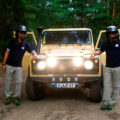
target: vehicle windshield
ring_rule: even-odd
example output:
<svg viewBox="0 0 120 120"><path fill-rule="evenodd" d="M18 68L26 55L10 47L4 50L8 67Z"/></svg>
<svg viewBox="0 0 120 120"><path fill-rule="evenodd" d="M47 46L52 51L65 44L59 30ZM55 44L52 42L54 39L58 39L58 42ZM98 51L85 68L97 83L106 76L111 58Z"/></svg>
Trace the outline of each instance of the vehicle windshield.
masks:
<svg viewBox="0 0 120 120"><path fill-rule="evenodd" d="M88 30L82 30L78 31L46 31L42 34L44 34L43 37L42 43L45 44L90 44L91 42L91 38L92 40L91 36L91 32Z"/></svg>

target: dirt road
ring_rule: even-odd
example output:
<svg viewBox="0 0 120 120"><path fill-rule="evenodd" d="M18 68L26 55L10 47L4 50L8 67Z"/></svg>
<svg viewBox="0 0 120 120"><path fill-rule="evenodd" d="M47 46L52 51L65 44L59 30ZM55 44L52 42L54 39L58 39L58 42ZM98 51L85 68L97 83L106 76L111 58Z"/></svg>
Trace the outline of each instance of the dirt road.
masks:
<svg viewBox="0 0 120 120"><path fill-rule="evenodd" d="M0 67L0 111L0 120L120 120L120 101L118 101L117 105L116 105L114 110L110 111L101 111L100 108L101 103L93 103L89 101L88 92L88 90L87 89L83 90L77 89L78 90L73 89L67 90L69 89L48 89L47 95L46 96L43 100L39 101L31 101L27 99L25 91L25 83L26 73L23 74L24 81L23 85L22 98L22 102L21 106L15 106L13 103L10 105L5 106L4 103L4 98L5 100L3 85L4 78L4 74Z"/></svg>

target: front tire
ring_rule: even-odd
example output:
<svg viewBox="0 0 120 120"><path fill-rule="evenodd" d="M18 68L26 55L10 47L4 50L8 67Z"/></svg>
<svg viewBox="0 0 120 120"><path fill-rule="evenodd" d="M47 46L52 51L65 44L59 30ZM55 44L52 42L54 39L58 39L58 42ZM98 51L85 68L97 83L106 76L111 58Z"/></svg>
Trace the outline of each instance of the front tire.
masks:
<svg viewBox="0 0 120 120"><path fill-rule="evenodd" d="M103 94L103 85L102 81L98 81L100 82L95 82L91 83L90 88L90 97L91 101L96 102L96 103L101 102Z"/></svg>
<svg viewBox="0 0 120 120"><path fill-rule="evenodd" d="M44 85L42 83L40 84L39 82L32 80L30 76L28 75L30 74L28 74L26 82L26 89L27 97L31 100L39 100L43 98L44 98L46 89Z"/></svg>

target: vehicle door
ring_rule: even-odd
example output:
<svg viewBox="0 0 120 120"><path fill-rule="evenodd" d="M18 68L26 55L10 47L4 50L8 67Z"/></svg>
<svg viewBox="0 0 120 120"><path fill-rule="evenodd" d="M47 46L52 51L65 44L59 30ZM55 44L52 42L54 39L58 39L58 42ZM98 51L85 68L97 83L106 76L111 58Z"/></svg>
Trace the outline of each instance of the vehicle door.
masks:
<svg viewBox="0 0 120 120"><path fill-rule="evenodd" d="M95 50L100 49L101 44L105 41L106 41L106 30L101 30L99 33L98 38L96 43ZM106 64L106 53L104 51L100 56L101 63L105 66ZM120 34L120 29L118 29L118 30Z"/></svg>
<svg viewBox="0 0 120 120"><path fill-rule="evenodd" d="M96 44L95 49L96 50L100 49L101 44L105 41L106 41L106 30L101 30L99 33ZM103 65L105 66L106 60L106 53L104 51L100 56L100 60Z"/></svg>
<svg viewBox="0 0 120 120"><path fill-rule="evenodd" d="M35 51L36 51L37 43L37 42L34 32L27 32L26 40ZM28 71L28 67L30 63L30 58L31 60L32 56L30 53L26 52L25 53L22 61L23 71L26 72Z"/></svg>

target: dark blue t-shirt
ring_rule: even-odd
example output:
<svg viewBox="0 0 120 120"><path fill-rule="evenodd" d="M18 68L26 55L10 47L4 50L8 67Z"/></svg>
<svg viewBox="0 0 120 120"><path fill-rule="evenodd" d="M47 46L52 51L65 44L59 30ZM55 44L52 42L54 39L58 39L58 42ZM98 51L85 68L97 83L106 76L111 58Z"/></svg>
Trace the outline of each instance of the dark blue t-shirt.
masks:
<svg viewBox="0 0 120 120"><path fill-rule="evenodd" d="M103 52L105 51L106 53L106 67L112 67L110 68L120 67L120 43L114 43L108 44L108 42L104 42L101 46L100 50Z"/></svg>
<svg viewBox="0 0 120 120"><path fill-rule="evenodd" d="M16 38L15 40L11 40L8 45L7 49L11 50L10 51L10 52L7 59L6 64L11 65L9 66L20 67L22 66L22 59L24 55L25 51L28 51L30 54L33 50L31 47L25 40L21 43L20 44Z"/></svg>

